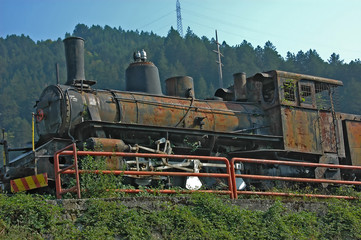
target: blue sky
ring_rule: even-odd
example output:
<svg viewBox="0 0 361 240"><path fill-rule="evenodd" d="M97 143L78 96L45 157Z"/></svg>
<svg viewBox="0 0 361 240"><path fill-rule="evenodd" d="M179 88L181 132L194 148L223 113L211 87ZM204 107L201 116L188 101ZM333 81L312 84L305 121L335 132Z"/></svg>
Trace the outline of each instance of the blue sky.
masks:
<svg viewBox="0 0 361 240"><path fill-rule="evenodd" d="M214 37L217 28L219 41L224 41L233 46L239 44L245 39L255 47L259 44L262 48L267 40L271 41L276 47L278 52L285 58L287 51L296 53L301 50L305 52L314 48L324 60L328 59L333 52L337 53L346 63L356 59L361 59L361 1L357 0L180 0L182 13L183 32L185 33L188 25L197 36ZM176 12L176 0L35 0L0 0L0 38L11 34L22 35L29 35L34 41L41 40L63 38L66 32L72 33L76 24L81 23L88 25L110 26L127 30L151 31L162 36L166 36L171 26L177 29Z"/></svg>

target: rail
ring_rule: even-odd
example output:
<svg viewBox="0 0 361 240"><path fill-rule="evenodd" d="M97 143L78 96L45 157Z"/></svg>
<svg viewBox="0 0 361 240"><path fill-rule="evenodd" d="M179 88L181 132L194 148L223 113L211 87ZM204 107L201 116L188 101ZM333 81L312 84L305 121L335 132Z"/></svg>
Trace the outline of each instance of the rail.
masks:
<svg viewBox="0 0 361 240"><path fill-rule="evenodd" d="M180 191L165 189L167 190L146 190L149 192L155 191L161 193L191 193L195 191L200 192L208 192L212 193L225 194L229 195L231 199L233 199L232 174L230 169L229 159L222 157L203 156L181 155L156 154L140 153L109 152L81 151L77 151L75 143L54 153L54 166L55 174L56 196L59 200L62 194L70 192L76 192L78 198L81 198L80 180L79 175L85 173L105 174L124 175L133 175L137 176L141 175L146 176L156 175L161 176L182 176L186 177L188 176L203 177L226 178L228 183L228 190L190 190ZM102 156L111 157L115 156L122 157L136 157L159 158L186 159L197 159L201 161L221 161L225 163L226 169L226 173L200 173L178 172L164 172L142 171L132 171L110 170L78 170L78 156L89 156ZM69 189L62 189L61 174L75 174L76 178L76 186ZM74 158L74 162L71 166L61 169L59 163L59 157L62 155L72 155ZM131 193L141 192L143 190L135 189L117 189L116 191ZM72 150L68 149L72 148Z"/></svg>
<svg viewBox="0 0 361 240"><path fill-rule="evenodd" d="M355 197L349 196L319 195L321 194L295 194L291 193L269 192L242 191L238 191L236 184L236 178L243 178L263 180L271 180L292 181L297 182L320 183L328 183L350 185L361 185L361 181L347 181L343 180L321 179L307 178L291 177L269 176L260 175L242 174L236 174L234 164L237 162L247 163L264 164L288 165L291 166L314 167L335 168L341 169L356 170L361 170L361 166L341 165L331 164L315 163L286 161L272 160L257 159L243 158L232 158L230 166L231 166L233 191L234 198L237 199L239 194L248 195L280 196L297 197L307 197L326 198L349 199L356 199Z"/></svg>

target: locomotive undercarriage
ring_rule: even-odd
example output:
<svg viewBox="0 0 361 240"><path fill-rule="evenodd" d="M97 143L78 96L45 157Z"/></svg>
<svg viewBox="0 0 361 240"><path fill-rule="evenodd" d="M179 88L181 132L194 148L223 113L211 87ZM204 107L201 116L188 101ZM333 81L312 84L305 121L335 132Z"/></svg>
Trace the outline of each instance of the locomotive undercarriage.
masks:
<svg viewBox="0 0 361 240"><path fill-rule="evenodd" d="M228 157L228 153L234 151L242 151L263 148L275 148L282 143L282 138L275 136L264 136L260 135L214 132L202 130L186 129L152 126L146 126L131 124L117 124L91 121L87 121L78 125L74 134L77 139L91 139L94 135L99 139L122 139L127 147L127 151L147 153L161 153L183 155L220 156ZM132 159L128 160L123 160L123 166L128 170L161 171L212 172L224 172L225 168L225 163L203 162L192 159L184 159L183 161L168 159L155 160L149 159ZM198 189L201 185L209 187L221 183L220 181L209 178L202 178L203 183L198 178L192 177L185 178L179 177L173 177L171 182L167 179L167 185L186 187L192 189ZM151 177L145 177L145 180L138 177L133 181L139 185L151 184ZM159 176L153 178L159 181Z"/></svg>
<svg viewBox="0 0 361 240"><path fill-rule="evenodd" d="M320 156L302 153L288 152L281 149L283 138L278 136L269 136L233 133L211 132L210 131L146 126L130 124L119 124L90 121L86 121L76 126L72 137L79 140L78 147L83 150L85 145L88 149L100 151L114 151L114 147L118 145L116 151L143 153L149 153L210 156L221 156L230 159L234 157L242 157L294 161L319 162ZM55 138L38 147L35 153L29 152L13 160L8 167L3 182L8 183L10 179L18 178L47 171L50 181L54 179L53 160L53 154L58 150L70 144L72 140ZM225 172L225 164L220 162L206 162L192 159L174 160L176 159L117 158L118 164L112 163L112 170L151 171L171 171L216 173ZM332 169L324 169L318 171L313 168L282 166L282 165L236 164L236 173L255 174L273 176L318 178L341 179L341 173ZM135 185L148 186L162 181L167 186L178 186L190 189L198 189L202 186L206 188L218 188L226 186L221 179L189 177L165 177L155 176L151 177L127 176L128 182ZM242 189L247 185L262 189L274 186L269 182L245 179L237 179L237 188ZM71 165L72 161L71 157L61 157L60 162L63 166ZM354 178L353 174L349 176L343 175L342 178Z"/></svg>
<svg viewBox="0 0 361 240"><path fill-rule="evenodd" d="M91 135L97 135L97 137L116 138L124 140L125 144L130 146L128 151L139 152L192 155L211 156L221 156L230 159L233 157L240 157L295 161L313 162L318 163L320 158L319 155L308 154L300 152L289 152L281 149L282 143L282 137L276 136L267 136L247 134L239 134L211 132L200 130L196 131L192 130L172 128L154 127L129 124L111 124L96 122L84 122L78 126L75 134L78 139L87 138ZM315 178L340 179L342 173L338 170L321 168L317 169L306 167L295 167L280 165L273 165L239 164L235 168L238 173L255 174L274 176ZM128 170L164 171L213 172L224 172L225 165L221 163L206 163L195 160L186 159L180 162L169 159L160 161L151 161L148 159L141 159L135 160L134 159L124 162ZM255 180L245 180L250 185L258 185L259 188L264 188L264 181L260 182ZM329 163L338 164L338 158L324 159L322 163ZM212 186L215 184L214 180L206 178L203 185ZM244 186L243 181L238 181L238 188ZM342 174L348 179L351 177ZM328 185L324 183L324 188ZM183 183L183 186L188 184Z"/></svg>

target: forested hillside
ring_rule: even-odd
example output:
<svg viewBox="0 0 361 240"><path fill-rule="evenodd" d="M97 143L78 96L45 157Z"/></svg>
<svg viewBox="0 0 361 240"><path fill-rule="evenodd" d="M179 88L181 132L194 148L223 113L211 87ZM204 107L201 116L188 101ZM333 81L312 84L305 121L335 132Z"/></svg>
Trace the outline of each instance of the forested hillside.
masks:
<svg viewBox="0 0 361 240"><path fill-rule="evenodd" d="M172 27L166 37L161 37L147 32L127 31L117 28L94 26L90 27L78 23L72 35L81 37L85 39L85 73L87 79L97 81L97 87L124 90L125 86L125 70L130 62L134 51L143 49L147 51L148 57L159 69L161 80L164 88L164 80L171 76L186 75L193 77L197 98L202 98L213 95L218 82L218 68L216 62L216 56L213 51L217 47L214 39L199 37L188 28L187 32L183 39ZM30 37L13 35L0 39L0 128L6 128L7 138L13 147L22 145L31 139L31 114L33 107L41 92L48 85L56 83L55 63L59 63L60 71L60 83L66 83L66 72L64 50L62 39L34 42ZM230 46L223 42L220 49L224 56L222 60L224 65L223 70L225 88L233 83L232 74L236 72L246 72L248 76L260 71L264 71L276 69L337 79L344 81L344 87L340 90L339 105L339 111L361 114L361 62L360 58L346 64L338 54L334 53L326 60L321 59L316 50L310 50L306 52L290 53L284 58L278 53L276 47L270 42L266 42L263 47L259 46L255 47L245 40L236 46Z"/></svg>

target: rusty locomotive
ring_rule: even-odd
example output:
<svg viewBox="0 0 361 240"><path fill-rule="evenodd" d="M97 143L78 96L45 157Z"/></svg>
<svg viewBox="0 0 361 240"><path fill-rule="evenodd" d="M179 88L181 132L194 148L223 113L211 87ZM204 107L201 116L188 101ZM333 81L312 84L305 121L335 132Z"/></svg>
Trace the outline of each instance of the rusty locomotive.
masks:
<svg viewBox="0 0 361 240"><path fill-rule="evenodd" d="M110 90L102 90L94 88L95 81L85 80L84 67L84 40L77 37L71 37L64 40L67 69L67 82L63 85L51 85L45 88L36 104L36 122L39 138L35 150L27 152L11 160L7 159L3 171L2 182L7 183L12 179L46 172L50 180L54 178L53 161L54 152L75 141L81 149L84 145L92 149L101 148L108 151L123 151L184 154L233 157L243 157L353 165L361 166L361 116L336 112L334 105L334 93L336 88L343 85L341 81L330 79L275 70L256 74L247 78L243 72L234 74L234 86L218 89L213 97L205 100L197 99L194 92L193 79L187 76L172 77L166 80L166 94L162 93L157 67L146 59L146 52L134 53L134 60L126 70L126 91ZM273 165L269 167L244 164L235 168L239 171L278 176L298 176L320 178L353 180L361 177L359 172L343 172L338 169L312 168L296 168ZM133 159L118 159L109 164L111 169L159 170L170 169L178 171L213 171L212 164L200 166L195 160L152 162L147 159L141 159L135 163ZM149 185L152 179L134 179L137 185ZM173 185L184 185L184 180L178 180ZM71 160L64 158L63 165ZM239 189L244 187L244 183L240 183ZM222 166L218 164L220 172Z"/></svg>

